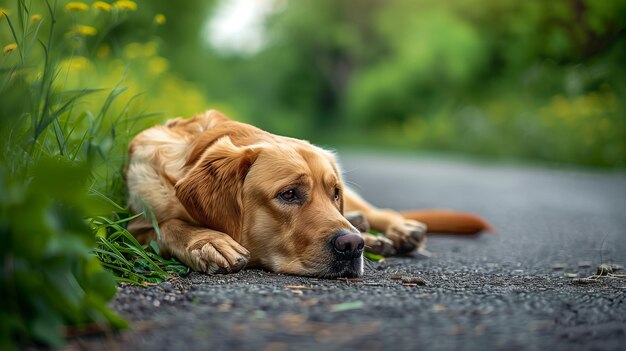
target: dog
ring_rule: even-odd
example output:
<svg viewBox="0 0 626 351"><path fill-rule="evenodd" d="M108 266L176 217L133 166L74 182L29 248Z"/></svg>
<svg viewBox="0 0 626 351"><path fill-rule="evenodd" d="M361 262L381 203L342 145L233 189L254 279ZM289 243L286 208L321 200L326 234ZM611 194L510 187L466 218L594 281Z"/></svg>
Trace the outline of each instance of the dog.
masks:
<svg viewBox="0 0 626 351"><path fill-rule="evenodd" d="M155 240L162 256L176 258L193 270L212 274L237 272L246 267L259 267L277 273L322 277L357 277L363 274L363 252L367 251L387 256L410 253L424 247L426 232L475 233L492 228L481 218L471 214L448 211L416 211L403 213L374 207L346 186L334 154L306 141L272 134L248 124L233 121L218 111L212 110L187 119L177 118L143 131L132 140L129 146L129 159L125 171L130 210L134 213L146 212L129 223L128 229L143 245ZM376 236L368 233L370 228L385 234Z"/></svg>

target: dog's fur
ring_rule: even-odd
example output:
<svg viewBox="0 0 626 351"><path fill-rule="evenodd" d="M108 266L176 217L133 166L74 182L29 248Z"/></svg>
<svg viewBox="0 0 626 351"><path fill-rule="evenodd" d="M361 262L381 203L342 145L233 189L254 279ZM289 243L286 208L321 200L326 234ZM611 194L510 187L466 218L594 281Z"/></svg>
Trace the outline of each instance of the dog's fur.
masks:
<svg viewBox="0 0 626 351"><path fill-rule="evenodd" d="M155 239L162 255L175 257L194 270L212 273L236 272L246 266L257 266L276 272L324 277L355 276L362 274L362 255L346 260L339 260L330 242L337 233L360 233L343 214L359 210L361 223L368 223L374 229L385 233L385 237L363 234L366 250L388 255L412 252L423 245L427 224L439 232L473 233L490 228L481 219L472 215L443 211L426 211L401 214L395 211L378 209L368 204L345 185L333 153L301 140L274 135L247 124L232 121L218 111L210 111L187 119L178 118L168 121L165 126L158 126L145 130L134 138L129 147L129 161L126 172L130 208L135 214L145 210L147 214L132 221L128 228L142 244ZM153 218L158 222L158 228L153 227Z"/></svg>

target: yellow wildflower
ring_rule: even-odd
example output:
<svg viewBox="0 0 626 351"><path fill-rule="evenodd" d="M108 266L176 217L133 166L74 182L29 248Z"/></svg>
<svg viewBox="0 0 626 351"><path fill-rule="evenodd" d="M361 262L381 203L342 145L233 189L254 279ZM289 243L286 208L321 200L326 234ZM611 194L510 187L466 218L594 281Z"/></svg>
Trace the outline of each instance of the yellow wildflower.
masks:
<svg viewBox="0 0 626 351"><path fill-rule="evenodd" d="M97 50L96 52L96 56L100 58L108 57L110 53L110 46L106 44L102 44Z"/></svg>
<svg viewBox="0 0 626 351"><path fill-rule="evenodd" d="M16 49L18 44L12 43L7 45L3 48L3 54L6 55L10 53Z"/></svg>
<svg viewBox="0 0 626 351"><path fill-rule="evenodd" d="M122 10L126 10L133 11L137 10L137 4L133 1L123 0L119 0L114 3L113 6L118 9Z"/></svg>
<svg viewBox="0 0 626 351"><path fill-rule="evenodd" d="M158 43L154 41L151 41L144 44L142 49L143 53L143 56L150 57L156 55L158 50Z"/></svg>
<svg viewBox="0 0 626 351"><path fill-rule="evenodd" d="M128 44L127 44L124 49L124 54L126 58L131 59L135 59L141 56L143 52L143 47L140 43L132 42Z"/></svg>
<svg viewBox="0 0 626 351"><path fill-rule="evenodd" d="M91 67L91 61L85 57L81 56L76 56L71 59L71 64L72 68L80 71L88 68Z"/></svg>
<svg viewBox="0 0 626 351"><path fill-rule="evenodd" d="M151 58L148 62L148 71L149 73L154 75L158 75L166 71L169 67L169 61L166 59L162 57L153 57L155 58Z"/></svg>
<svg viewBox="0 0 626 351"><path fill-rule="evenodd" d="M63 72L70 71L70 72L83 71L92 68L92 64L90 60L83 56L73 56L63 60L59 63L59 67Z"/></svg>
<svg viewBox="0 0 626 351"><path fill-rule="evenodd" d="M76 12L87 11L89 8L90 7L86 4L82 2L68 2L65 7L66 11L71 11Z"/></svg>
<svg viewBox="0 0 626 351"><path fill-rule="evenodd" d="M154 22L159 25L162 25L166 23L166 17L162 14L157 14L154 18Z"/></svg>
<svg viewBox="0 0 626 351"><path fill-rule="evenodd" d="M85 25L81 25L79 24L74 26L72 32L79 35L88 36L93 36L97 34L97 29L93 27Z"/></svg>
<svg viewBox="0 0 626 351"><path fill-rule="evenodd" d="M111 10L111 6L110 4L103 1L97 1L92 4L92 8L95 10L101 11L108 12Z"/></svg>
<svg viewBox="0 0 626 351"><path fill-rule="evenodd" d="M5 16L9 16L11 13L11 11L5 8L0 7L0 19L4 17Z"/></svg>
<svg viewBox="0 0 626 351"><path fill-rule="evenodd" d="M42 18L42 16L38 14L33 14L35 15L31 16L31 20L34 22L39 22Z"/></svg>

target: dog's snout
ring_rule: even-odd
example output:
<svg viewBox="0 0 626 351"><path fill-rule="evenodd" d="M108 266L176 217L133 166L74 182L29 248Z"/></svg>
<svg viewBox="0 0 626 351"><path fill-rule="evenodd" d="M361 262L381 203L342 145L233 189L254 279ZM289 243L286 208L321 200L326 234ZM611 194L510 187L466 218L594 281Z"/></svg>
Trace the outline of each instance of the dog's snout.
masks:
<svg viewBox="0 0 626 351"><path fill-rule="evenodd" d="M364 241L361 235L354 233L346 231L338 231L333 237L331 243L337 253L348 258L354 258L359 256L362 254L364 246Z"/></svg>

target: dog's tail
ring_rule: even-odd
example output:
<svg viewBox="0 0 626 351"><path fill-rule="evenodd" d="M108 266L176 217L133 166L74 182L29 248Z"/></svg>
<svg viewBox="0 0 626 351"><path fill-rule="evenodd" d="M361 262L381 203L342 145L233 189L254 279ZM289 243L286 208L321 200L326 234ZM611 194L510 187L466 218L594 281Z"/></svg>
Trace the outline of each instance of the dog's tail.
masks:
<svg viewBox="0 0 626 351"><path fill-rule="evenodd" d="M494 233L492 226L484 219L476 215L468 213L448 210L419 210L417 211L402 211L401 213L405 218L419 221L427 225L428 228L427 233L441 233L464 234L468 235L477 234L484 231Z"/></svg>

